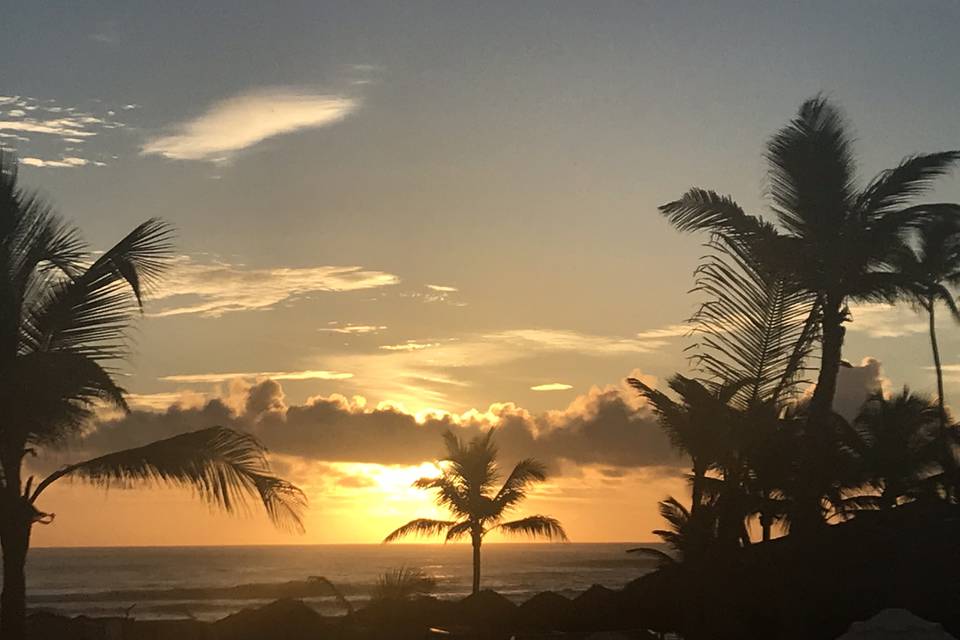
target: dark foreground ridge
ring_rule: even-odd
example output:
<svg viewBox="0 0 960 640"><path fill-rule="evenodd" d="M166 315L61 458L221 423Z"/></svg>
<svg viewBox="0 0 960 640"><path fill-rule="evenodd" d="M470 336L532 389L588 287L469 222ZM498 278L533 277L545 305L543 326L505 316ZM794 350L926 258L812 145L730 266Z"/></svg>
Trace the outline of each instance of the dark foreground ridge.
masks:
<svg viewBox="0 0 960 640"><path fill-rule="evenodd" d="M68 618L40 612L29 617L30 637L37 640L70 639L178 640L357 639L416 639L432 637L489 639L584 638L601 631L620 631L616 637L652 639L660 632L678 632L688 639L835 640L855 621L868 619L885 608L903 608L942 625L946 631L960 638L960 506L913 504L883 513L862 514L856 520L826 528L816 540L803 543L789 537L749 547L729 557L716 557L698 565L671 565L644 576L617 591L596 585L572 600L552 592L541 592L519 606L490 590L454 602L429 597L374 603L350 616L324 617L297 599L282 599L257 609L245 610L212 623L193 621L140 621L117 618ZM430 628L447 630L451 635L431 635Z"/></svg>

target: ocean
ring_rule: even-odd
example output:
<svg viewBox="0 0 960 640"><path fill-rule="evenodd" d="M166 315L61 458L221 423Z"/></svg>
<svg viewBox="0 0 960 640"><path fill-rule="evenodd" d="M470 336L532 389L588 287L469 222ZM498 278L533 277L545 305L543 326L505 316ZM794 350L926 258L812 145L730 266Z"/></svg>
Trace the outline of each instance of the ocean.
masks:
<svg viewBox="0 0 960 640"><path fill-rule="evenodd" d="M403 545L347 545L195 547L32 548L27 564L28 607L72 615L110 616L127 615L138 618L193 618L211 621L247 607L260 605L282 597L298 597L327 616L344 613L342 605L323 587L310 580L311 575L328 578L355 607L367 601L380 573L403 566L420 568L437 580L436 597L459 598L469 594L471 575L471 551L469 545L407 544ZM653 569L652 561L624 552L635 544L521 544L499 543L484 546L482 587L492 589L519 603L539 591L553 590L571 598L596 583L615 589Z"/></svg>

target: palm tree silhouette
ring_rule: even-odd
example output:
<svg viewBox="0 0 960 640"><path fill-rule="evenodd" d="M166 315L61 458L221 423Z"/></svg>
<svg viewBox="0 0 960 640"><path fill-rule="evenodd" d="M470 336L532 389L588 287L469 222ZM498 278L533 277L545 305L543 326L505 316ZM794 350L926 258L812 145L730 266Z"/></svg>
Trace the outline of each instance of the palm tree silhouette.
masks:
<svg viewBox="0 0 960 640"><path fill-rule="evenodd" d="M657 416L659 425L663 429L674 448L689 455L692 466L691 472L692 488L691 512L695 514L704 502L707 473L718 461L730 443L724 439L732 416L729 402L743 385L739 383L711 389L699 381L677 374L668 379L668 386L680 397L680 402L676 402L662 392L635 378L628 378L627 382L647 400Z"/></svg>
<svg viewBox="0 0 960 640"><path fill-rule="evenodd" d="M500 531L506 534L567 540L566 533L557 519L548 516L536 515L507 522L503 522L504 514L524 500L531 484L546 480L546 471L543 464L533 459L522 460L513 469L499 490L493 493L500 476L496 464L497 450L493 442L493 429L475 437L467 444L449 430L443 436L448 455L441 461L442 474L438 477L423 478L413 483L416 488L437 490L436 503L450 511L455 520L415 519L392 532L383 541L388 543L410 535L428 536L445 534L445 541L457 540L469 535L473 551L473 569L472 592L478 594L480 587L480 550L483 539L490 531Z"/></svg>
<svg viewBox="0 0 960 640"><path fill-rule="evenodd" d="M912 280L912 288L907 298L928 315L929 334L937 384L938 402L941 414L939 421L941 431L945 432L947 428L946 412L942 368L936 330L935 309L940 302L945 305L955 320L960 321L960 313L951 288L960 283L960 227L955 220L936 217L924 221L919 227L914 244L896 266Z"/></svg>
<svg viewBox="0 0 960 640"><path fill-rule="evenodd" d="M117 363L127 354L125 336L145 293L163 272L171 252L171 230L163 221L152 219L140 225L113 247L92 260L75 227L65 223L37 196L18 187L16 162L0 155L0 381L0 403L4 415L0 432L0 544L3 554L3 590L0 599L0 638L19 640L25 633L25 564L33 524L50 522L53 516L37 509L36 502L46 488L63 477L74 477L101 485L158 482L192 487L206 502L232 512L249 496L256 496L276 523L302 529L299 513L306 501L298 488L270 474L263 446L252 436L217 427L177 436L138 448L119 452L63 467L34 486L34 477L23 478L23 458L78 434L99 401L127 410L124 390L113 381Z"/></svg>
<svg viewBox="0 0 960 640"><path fill-rule="evenodd" d="M823 431L821 440L828 441L838 370L841 364L849 301L894 301L911 290L911 279L896 268L899 257L908 252L908 235L918 223L933 218L958 218L960 206L952 204L908 205L960 160L960 150L908 157L893 169L881 173L862 190L856 187L850 138L839 110L820 95L803 103L796 117L769 140L766 155L769 164L768 190L778 225L746 213L732 198L695 187L675 201L663 205L659 210L681 231L706 231L749 249L751 256L766 268L792 280L796 287L815 297L810 316L820 325L821 365L807 415L812 429ZM823 448L816 442L803 464L816 465L813 450ZM810 495L807 506L812 515L820 498ZM812 524L818 519L811 517L802 520Z"/></svg>
<svg viewBox="0 0 960 640"><path fill-rule="evenodd" d="M853 423L861 441L858 452L868 484L881 492L874 500L858 500L868 507L871 501L880 509L887 510L896 506L901 498L915 498L924 480L935 475L940 458L933 445L939 441L937 434L939 407L926 397L911 393L908 388L888 400L880 389L875 391L864 404Z"/></svg>
<svg viewBox="0 0 960 640"><path fill-rule="evenodd" d="M695 563L704 559L715 549L718 536L718 519L714 503L709 501L701 505L695 513L671 496L659 502L658 506L661 517L666 521L668 528L652 531L672 550L673 556L658 549L650 547L630 548L626 553L637 553L654 557L662 566L677 563Z"/></svg>

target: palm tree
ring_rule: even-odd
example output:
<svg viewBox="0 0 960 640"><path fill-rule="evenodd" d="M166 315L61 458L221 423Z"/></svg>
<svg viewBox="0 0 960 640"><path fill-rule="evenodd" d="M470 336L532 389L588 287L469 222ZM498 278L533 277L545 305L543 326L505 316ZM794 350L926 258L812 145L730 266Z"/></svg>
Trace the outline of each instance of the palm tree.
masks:
<svg viewBox="0 0 960 640"><path fill-rule="evenodd" d="M680 398L680 402L676 402L662 392L635 378L628 378L627 382L645 398L657 416L659 425L663 429L674 448L690 456L692 467L691 472L692 488L691 512L696 513L704 501L707 473L718 461L729 444L725 439L732 416L729 402L740 389L743 384L731 384L712 390L699 381L677 374L668 379L668 385Z"/></svg>
<svg viewBox="0 0 960 640"><path fill-rule="evenodd" d="M416 488L437 490L436 503L452 512L454 520L416 519L390 533L383 541L388 543L410 535L430 536L444 534L446 541L457 540L469 535L473 551L473 570L472 593L478 593L480 586L480 550L483 539L490 531L498 531L511 535L523 535L567 541L567 536L559 521L552 517L537 515L504 522L505 513L524 500L531 485L546 480L546 471L543 464L533 459L524 459L516 465L498 491L492 493L500 477L496 464L497 450L493 442L493 429L475 437L467 444L449 430L443 436L448 455L441 462L442 474L438 477L423 478L413 483Z"/></svg>
<svg viewBox="0 0 960 640"><path fill-rule="evenodd" d="M680 231L705 231L748 249L751 259L792 282L797 289L807 292L814 300L809 317L819 325L821 365L809 407L810 443L819 429L820 438L803 464L817 465L811 455L831 438L832 409L850 301L893 301L911 290L911 279L896 268L899 258L907 252L910 232L921 222L933 218L958 218L960 206L952 204L908 205L960 160L960 150L907 157L895 168L881 173L863 189L857 189L849 134L839 110L820 95L803 103L795 119L774 135L767 145L769 192L777 225L746 213L732 198L697 187L659 209ZM816 510L812 495L807 506L811 514Z"/></svg>
<svg viewBox="0 0 960 640"><path fill-rule="evenodd" d="M922 481L935 473L940 458L931 448L939 440L936 436L939 407L927 398L910 392L906 387L901 393L888 400L880 389L873 393L864 404L854 421L854 425L861 440L858 450L867 482L881 492L875 501L881 510L892 509L904 497L914 497Z"/></svg>
<svg viewBox="0 0 960 640"><path fill-rule="evenodd" d="M798 287L815 297L814 312L820 325L821 366L810 406L810 422L824 425L832 408L848 313L847 304L852 301L891 301L908 288L908 281L895 268L897 256L905 251L908 233L919 221L933 217L958 217L960 206L948 204L906 206L960 160L960 150L907 157L895 168L881 173L863 189L856 189L850 138L839 110L821 95L804 102L795 118L769 141L766 156L769 163L769 194L778 226L746 213L733 199L697 187L659 209L680 231L706 231L748 245L759 263L776 272L791 277Z"/></svg>
<svg viewBox="0 0 960 640"><path fill-rule="evenodd" d="M719 525L714 503L709 501L701 505L695 513L671 496L659 502L659 511L662 518L666 521L669 528L652 531L672 550L673 556L658 549L649 547L629 548L626 553L638 553L653 557L662 565L691 562L695 563L706 558L715 547L719 536Z"/></svg>
<svg viewBox="0 0 960 640"><path fill-rule="evenodd" d="M126 356L125 332L136 314L144 293L162 273L170 255L170 227L156 219L144 222L113 247L92 260L76 229L62 221L40 198L19 188L15 162L0 156L0 407L4 407L0 428L0 544L3 554L3 590L0 599L0 638L17 640L25 636L25 566L32 525L53 520L35 505L45 489L60 478L75 477L100 485L161 482L192 487L205 501L231 512L249 496L257 496L275 522L301 528L299 513L304 504L303 494L294 486L269 474L264 448L252 436L217 427L183 435L70 465L52 473L34 487L34 477L23 478L23 458L78 434L98 403L105 402L127 411L124 390L115 383L116 366Z"/></svg>
<svg viewBox="0 0 960 640"><path fill-rule="evenodd" d="M939 303L944 304L955 320L960 321L960 313L951 288L960 283L960 227L954 219L933 218L923 222L919 227L914 246L903 255L903 259L898 264L898 268L912 280L912 287L907 297L921 310L927 314L929 322L929 332L936 379L940 416L939 423L942 435L947 431L947 422L942 369L936 331L935 309Z"/></svg>
<svg viewBox="0 0 960 640"><path fill-rule="evenodd" d="M378 577L371 599L376 602L389 602L406 601L418 596L428 595L433 591L437 583L436 579L426 573L422 569L402 566L386 572Z"/></svg>

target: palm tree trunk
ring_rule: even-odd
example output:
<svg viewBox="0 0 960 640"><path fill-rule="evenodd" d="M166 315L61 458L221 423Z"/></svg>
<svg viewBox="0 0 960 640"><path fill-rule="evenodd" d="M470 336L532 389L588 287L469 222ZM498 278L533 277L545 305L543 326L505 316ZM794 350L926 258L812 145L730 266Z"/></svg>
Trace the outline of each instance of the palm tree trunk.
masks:
<svg viewBox="0 0 960 640"><path fill-rule="evenodd" d="M474 531L471 536L472 540L473 556L473 568L472 591L473 594L477 594L480 590L481 560L480 550L481 546L481 536L478 532Z"/></svg>
<svg viewBox="0 0 960 640"><path fill-rule="evenodd" d="M841 301L830 296L823 310L822 327L822 346L821 365L816 386L810 400L808 420L816 429L825 429L831 410L836 391L838 373L842 358L842 349L845 332L843 325L844 317L841 307Z"/></svg>
<svg viewBox="0 0 960 640"><path fill-rule="evenodd" d="M940 418L941 437L945 436L947 427L946 420L944 388L941 361L936 333L934 301L928 301L929 329L933 359L935 368Z"/></svg>
<svg viewBox="0 0 960 640"><path fill-rule="evenodd" d="M9 496L5 496L0 525L0 547L2 547L3 577L3 587L0 596L0 639L5 640L22 640L25 636L26 610L26 590L25 567L32 523L28 516L27 505L17 504L23 499L18 496L12 505Z"/></svg>
<svg viewBox="0 0 960 640"><path fill-rule="evenodd" d="M698 511L702 505L703 485L706 472L699 463L695 459L692 470L693 478L691 490L691 507L690 511L692 515Z"/></svg>

